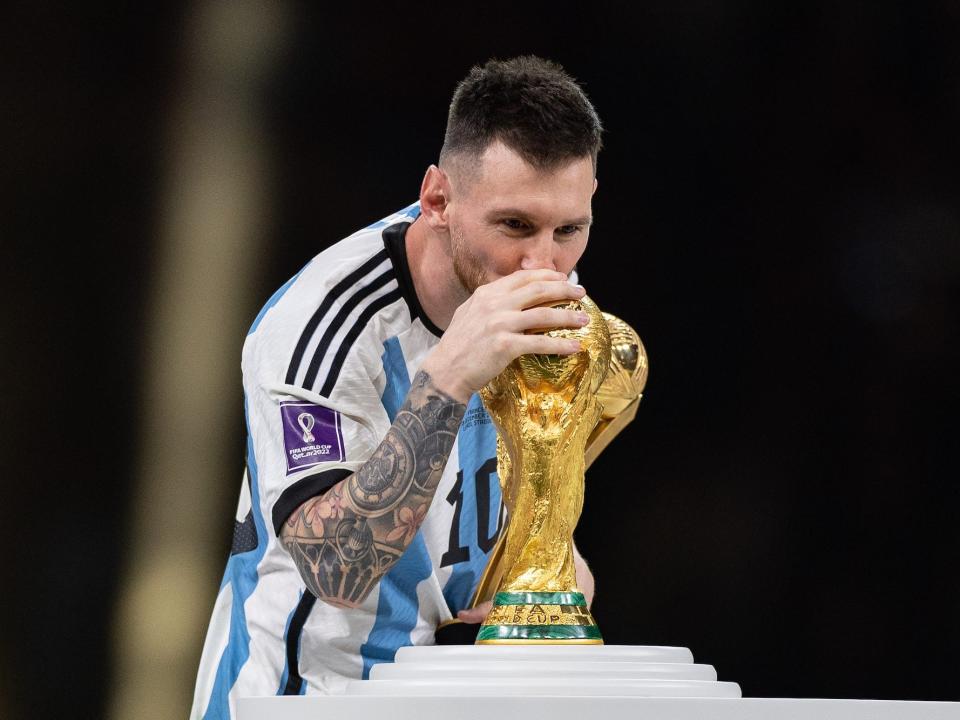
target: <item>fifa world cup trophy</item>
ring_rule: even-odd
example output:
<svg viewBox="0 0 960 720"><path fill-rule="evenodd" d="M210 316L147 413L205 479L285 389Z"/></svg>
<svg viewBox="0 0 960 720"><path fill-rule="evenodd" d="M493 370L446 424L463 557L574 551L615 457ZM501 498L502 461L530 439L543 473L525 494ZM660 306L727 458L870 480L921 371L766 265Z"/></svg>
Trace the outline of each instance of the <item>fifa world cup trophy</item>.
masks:
<svg viewBox="0 0 960 720"><path fill-rule="evenodd" d="M591 320L584 328L550 330L549 335L580 339L582 351L570 356L526 355L516 359L481 391L481 397L498 430L498 472L510 521L481 582L480 593L493 591L493 607L481 627L476 643L602 643L602 638L575 580L573 534L583 506L585 466L633 416L646 376L646 357L634 330L618 319L602 313L588 297L562 306L585 312ZM621 423L603 438L605 428L619 419ZM605 414L601 398L614 408ZM588 458L588 442L594 454Z"/></svg>

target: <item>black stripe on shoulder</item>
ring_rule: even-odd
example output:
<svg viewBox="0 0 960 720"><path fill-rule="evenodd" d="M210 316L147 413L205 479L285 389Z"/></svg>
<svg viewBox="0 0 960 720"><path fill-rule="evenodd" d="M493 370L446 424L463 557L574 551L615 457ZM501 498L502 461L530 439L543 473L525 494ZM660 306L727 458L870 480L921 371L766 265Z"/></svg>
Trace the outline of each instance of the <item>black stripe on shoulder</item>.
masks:
<svg viewBox="0 0 960 720"><path fill-rule="evenodd" d="M345 360L353 344L359 336L364 328L373 316L382 309L402 298L402 291L398 288L370 303L360 315L345 337L338 350L331 365L320 394L329 397L336 383Z"/></svg>
<svg viewBox="0 0 960 720"><path fill-rule="evenodd" d="M412 320L419 318L426 329L436 336L440 337L444 334L429 318L420 303L414 287L405 245L406 239L406 233L411 224L410 222L400 222L383 229L382 236L385 247L396 270L398 282Z"/></svg>
<svg viewBox="0 0 960 720"><path fill-rule="evenodd" d="M294 351L287 373L285 382L293 385L304 353L316 329L334 302L348 289L368 273L383 262L389 256L386 249L380 251L340 281L327 293L319 307L307 323Z"/></svg>
<svg viewBox="0 0 960 720"><path fill-rule="evenodd" d="M279 537L283 525L293 512L305 502L322 494L331 487L350 475L351 471L341 468L335 468L312 474L301 479L294 483L283 492L275 503L272 510L272 520L277 537Z"/></svg>
<svg viewBox="0 0 960 720"><path fill-rule="evenodd" d="M302 386L306 388L312 388L321 364L335 335L345 323L349 315L359 303L396 278L392 266L375 278L370 283L359 288L343 305L334 318L328 325L314 353L304 378Z"/></svg>
<svg viewBox="0 0 960 720"><path fill-rule="evenodd" d="M286 639L286 655L288 671L287 681L283 690L283 695L299 695L304 682L299 671L299 655L300 639L306 621L317 599L309 590L305 590L294 612L290 622Z"/></svg>

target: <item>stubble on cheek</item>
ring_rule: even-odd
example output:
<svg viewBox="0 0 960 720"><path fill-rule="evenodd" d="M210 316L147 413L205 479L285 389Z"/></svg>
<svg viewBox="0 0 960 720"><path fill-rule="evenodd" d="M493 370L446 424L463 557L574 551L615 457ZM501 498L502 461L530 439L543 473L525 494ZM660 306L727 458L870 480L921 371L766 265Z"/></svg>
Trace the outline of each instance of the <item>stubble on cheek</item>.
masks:
<svg viewBox="0 0 960 720"><path fill-rule="evenodd" d="M477 288L487 282L486 277L479 259L470 250L462 233L457 229L451 228L452 251L453 257L453 268L458 280L468 294L472 294Z"/></svg>

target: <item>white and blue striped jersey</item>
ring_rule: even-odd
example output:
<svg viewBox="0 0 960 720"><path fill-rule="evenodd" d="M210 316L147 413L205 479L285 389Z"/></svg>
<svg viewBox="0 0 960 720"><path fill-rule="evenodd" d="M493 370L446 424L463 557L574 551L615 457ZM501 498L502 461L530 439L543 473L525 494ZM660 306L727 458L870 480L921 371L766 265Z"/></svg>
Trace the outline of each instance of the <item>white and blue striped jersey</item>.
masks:
<svg viewBox="0 0 960 720"><path fill-rule="evenodd" d="M415 539L358 609L342 609L320 601L306 590L293 561L278 540L279 529L295 509L359 468L379 445L406 396L412 377L441 334L422 311L412 284L404 244L405 230L420 212L416 204L354 234L323 251L272 296L254 322L243 347L242 364L248 438L247 461L236 518L233 547L214 608L202 656L191 718L233 718L237 697L338 692L348 679L367 678L373 664L392 661L399 646L433 643L436 627L467 607L504 521L496 463L496 431L477 396L472 397L432 504Z"/></svg>

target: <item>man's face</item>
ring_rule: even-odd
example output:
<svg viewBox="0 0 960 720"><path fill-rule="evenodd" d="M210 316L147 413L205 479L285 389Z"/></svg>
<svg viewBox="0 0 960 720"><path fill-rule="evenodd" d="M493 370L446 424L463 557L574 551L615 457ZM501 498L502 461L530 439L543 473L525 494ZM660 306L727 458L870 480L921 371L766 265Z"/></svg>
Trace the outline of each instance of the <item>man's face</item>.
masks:
<svg viewBox="0 0 960 720"><path fill-rule="evenodd" d="M448 211L452 259L457 277L467 292L472 293L477 287L522 269L550 269L569 274L585 250L591 221L591 199L596 186L591 158L585 157L551 170L538 170L500 142L495 142L488 147L480 159L479 168L467 177L461 172L452 175L453 192Z"/></svg>

